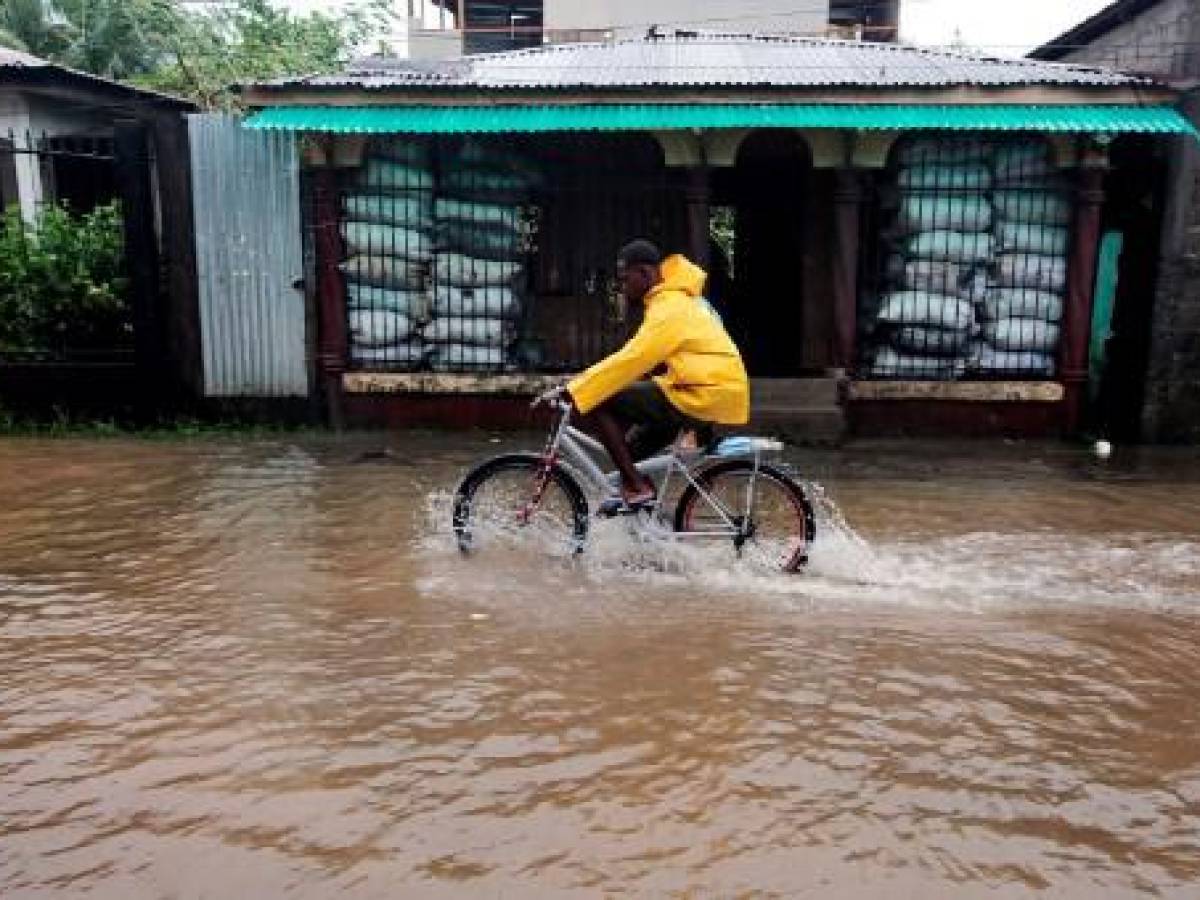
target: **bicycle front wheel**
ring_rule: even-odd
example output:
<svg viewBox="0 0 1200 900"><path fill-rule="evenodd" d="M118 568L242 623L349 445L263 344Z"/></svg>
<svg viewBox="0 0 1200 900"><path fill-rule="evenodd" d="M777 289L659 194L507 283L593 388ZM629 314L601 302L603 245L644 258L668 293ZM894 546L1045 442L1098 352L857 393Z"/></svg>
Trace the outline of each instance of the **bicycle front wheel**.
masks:
<svg viewBox="0 0 1200 900"><path fill-rule="evenodd" d="M532 454L511 454L488 460L468 474L456 492L453 513L453 525L460 551L470 553L488 546L528 546L559 553L575 554L581 552L588 533L588 510L586 498L574 477L556 465L547 470L540 456Z"/></svg>
<svg viewBox="0 0 1200 900"><path fill-rule="evenodd" d="M681 496L676 510L675 527L677 532L728 538L740 556L773 569L791 573L800 571L808 561L808 552L815 535L815 517L810 503L801 486L783 471L768 465L755 466L750 460L733 460L708 467L695 476L696 485L689 484Z"/></svg>

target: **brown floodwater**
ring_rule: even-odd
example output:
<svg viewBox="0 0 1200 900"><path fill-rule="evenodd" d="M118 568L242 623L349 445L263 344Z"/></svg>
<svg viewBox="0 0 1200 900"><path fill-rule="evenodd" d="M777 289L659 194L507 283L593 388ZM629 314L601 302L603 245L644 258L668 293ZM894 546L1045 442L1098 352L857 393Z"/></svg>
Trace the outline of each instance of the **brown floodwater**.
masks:
<svg viewBox="0 0 1200 900"><path fill-rule="evenodd" d="M578 563L511 549L462 560L445 531L446 493L468 461L500 447L483 436L394 435L186 441L0 441L0 897L106 898L760 896L859 898L1200 896L1200 465L1194 452L1146 452L1101 464L1067 446L880 444L790 457L822 486L853 530L824 518L809 573L795 578L744 571L722 556L635 545L619 525L598 531L595 550Z"/></svg>

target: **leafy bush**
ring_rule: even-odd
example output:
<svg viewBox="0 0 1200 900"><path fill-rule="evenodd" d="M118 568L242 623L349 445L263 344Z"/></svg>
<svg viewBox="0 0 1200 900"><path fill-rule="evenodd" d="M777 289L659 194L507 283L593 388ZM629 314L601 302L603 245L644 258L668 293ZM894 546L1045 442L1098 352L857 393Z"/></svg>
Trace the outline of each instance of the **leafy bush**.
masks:
<svg viewBox="0 0 1200 900"><path fill-rule="evenodd" d="M34 228L23 222L18 212L12 209L0 219L0 351L86 351L115 349L129 346L133 337L124 271L121 216L114 203L77 216L58 206L45 207Z"/></svg>

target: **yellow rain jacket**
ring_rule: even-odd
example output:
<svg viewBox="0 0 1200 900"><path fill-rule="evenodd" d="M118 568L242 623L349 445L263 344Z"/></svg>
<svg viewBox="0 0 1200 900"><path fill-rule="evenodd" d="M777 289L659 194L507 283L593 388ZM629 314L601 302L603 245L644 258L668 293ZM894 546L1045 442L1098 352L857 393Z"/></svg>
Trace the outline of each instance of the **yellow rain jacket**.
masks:
<svg viewBox="0 0 1200 900"><path fill-rule="evenodd" d="M661 264L662 282L646 293L644 321L634 337L619 350L569 382L568 390L579 411L586 414L664 362L668 371L655 379L671 403L680 411L697 420L728 425L746 424L749 417L749 384L739 351L715 316L699 301L707 276L704 271L681 255L670 256Z"/></svg>

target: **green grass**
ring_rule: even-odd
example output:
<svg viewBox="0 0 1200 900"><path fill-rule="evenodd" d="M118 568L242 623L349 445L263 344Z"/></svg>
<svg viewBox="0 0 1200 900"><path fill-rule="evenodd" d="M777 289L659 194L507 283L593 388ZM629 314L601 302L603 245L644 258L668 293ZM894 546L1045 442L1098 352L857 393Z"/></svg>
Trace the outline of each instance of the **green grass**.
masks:
<svg viewBox="0 0 1200 900"><path fill-rule="evenodd" d="M188 417L181 417L140 424L109 418L77 417L55 408L47 418L35 418L22 416L0 407L0 437L73 438L105 439L110 438L133 438L159 440L184 440L226 437L261 437L285 434L318 433L321 429L306 425L266 424L233 420L221 421L205 421Z"/></svg>

